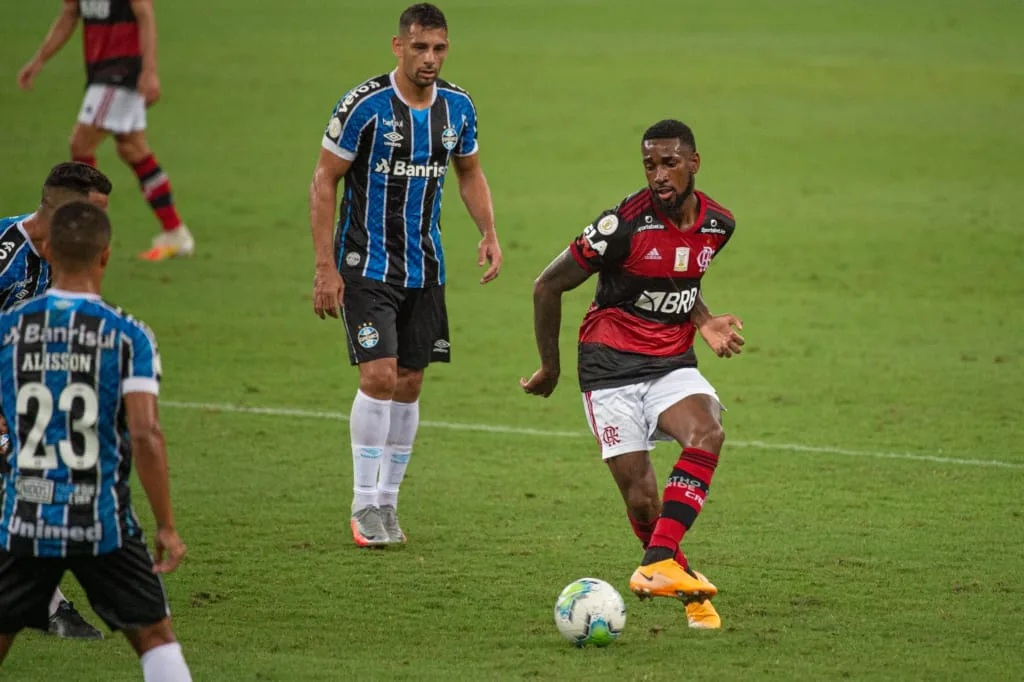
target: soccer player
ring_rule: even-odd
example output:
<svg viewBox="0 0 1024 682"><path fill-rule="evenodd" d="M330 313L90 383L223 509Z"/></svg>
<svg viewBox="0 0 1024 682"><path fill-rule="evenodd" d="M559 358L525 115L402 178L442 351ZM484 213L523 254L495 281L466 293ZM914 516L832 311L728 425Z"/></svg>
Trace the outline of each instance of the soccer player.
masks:
<svg viewBox="0 0 1024 682"><path fill-rule="evenodd" d="M43 292L50 284L50 266L40 254L49 234L49 224L54 211L66 202L86 199L102 209L106 208L112 187L108 178L98 170L85 164L67 162L59 164L52 169L44 182L41 201L36 211L30 214L0 219L0 311L6 310ZM102 639L102 633L86 621L57 588L50 603L50 615L47 632L66 638L79 639ZM9 455L9 437L6 424L0 417L0 458ZM3 468L0 462L0 477Z"/></svg>
<svg viewBox="0 0 1024 682"><path fill-rule="evenodd" d="M65 203L77 200L87 200L102 209L106 209L112 188L111 182L103 173L93 167L78 162L64 162L53 167L44 182L40 204L34 213L0 219L0 310L5 310L16 304L42 293L49 285L49 266L41 255L42 247L48 237L50 220L55 210Z"/></svg>
<svg viewBox="0 0 1024 682"><path fill-rule="evenodd" d="M161 90L157 67L157 29L152 0L64 0L62 9L37 52L18 74L19 87L28 91L44 65L71 38L80 17L84 24L84 45L87 81L87 91L69 144L73 160L96 166L96 148L109 133L114 137L118 156L133 169L139 181L142 192L162 226L162 232L154 238L152 248L139 255L146 260L161 260L177 256L190 256L195 250L194 238L180 218L172 198L170 182L151 152L146 137L146 109L158 100Z"/></svg>
<svg viewBox="0 0 1024 682"><path fill-rule="evenodd" d="M542 367L521 385L527 393L548 397L554 391L561 373L558 345L562 295L598 273L596 297L585 316L579 334L578 375L588 422L626 505L631 526L647 552L630 581L630 589L640 597L667 596L685 601L690 627L717 628L722 623L710 600L718 591L703 575L690 569L679 543L702 509L724 440L718 395L698 370L692 342L697 331L718 356L727 358L742 351L741 321L732 315L712 315L701 296L701 279L715 256L723 249L736 228L732 214L694 186L700 162L692 129L677 120L663 120L650 127L643 136L641 150L648 186L601 215L539 275L534 288L535 331ZM649 454L656 440L675 440L683 450L666 484L662 503Z"/></svg>
<svg viewBox="0 0 1024 682"><path fill-rule="evenodd" d="M66 571L71 571L83 587L93 607L110 628L122 630L140 658L146 681L179 682L192 679L172 629L161 574L175 569L187 551L175 528L170 496L165 446L157 415L160 362L155 337L145 325L104 302L99 293L110 254L110 224L103 210L85 202L73 202L58 208L53 217L46 251L54 272L51 290L0 315L0 404L14 441L13 454L8 457L0 519L0 662L4 658L16 634L25 627L44 627L51 595ZM133 458L156 521L155 562L148 552L131 501L129 479Z"/></svg>
<svg viewBox="0 0 1024 682"><path fill-rule="evenodd" d="M446 265L442 251L440 219L442 190L451 160L459 182L460 197L481 233L477 265L490 264L480 283L491 282L498 274L503 260L495 228L490 190L478 160L477 113L468 92L439 78L449 47L445 15L436 6L422 2L403 11L391 48L399 63L394 71L370 79L348 91L337 103L327 126L311 187L310 216L316 264L312 304L317 315L338 317L340 307L347 333L350 362L359 366L359 388L352 406L350 428L354 473L354 495L350 525L355 544L365 547L406 542L397 518L397 498L413 447L419 419L419 397L425 369L430 362L449 362L451 352L445 300ZM332 241L338 182L345 179L337 228Z"/></svg>

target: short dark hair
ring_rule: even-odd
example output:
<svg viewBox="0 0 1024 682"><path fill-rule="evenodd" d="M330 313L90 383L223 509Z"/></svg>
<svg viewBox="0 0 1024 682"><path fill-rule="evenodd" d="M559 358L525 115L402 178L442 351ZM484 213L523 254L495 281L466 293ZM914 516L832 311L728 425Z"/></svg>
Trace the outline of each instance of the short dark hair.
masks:
<svg viewBox="0 0 1024 682"><path fill-rule="evenodd" d="M682 122L674 119L666 119L658 122L649 127L645 132L643 138L644 141L654 139L668 139L677 138L684 144L689 146L693 151L697 150L696 144L693 132L689 126Z"/></svg>
<svg viewBox="0 0 1024 682"><path fill-rule="evenodd" d="M401 15L399 21L399 35L406 34L414 23L425 29L442 29L447 30L448 27L444 13L436 6L430 3L417 3L407 8Z"/></svg>
<svg viewBox="0 0 1024 682"><path fill-rule="evenodd" d="M58 207L51 220L49 240L50 260L58 267L74 271L84 269L94 263L96 259L110 245L111 233L111 224L106 213L92 204L85 201L74 201Z"/></svg>
<svg viewBox="0 0 1024 682"><path fill-rule="evenodd" d="M54 188L66 190L87 196L92 191L108 195L112 192L112 183L104 174L97 169L87 164L76 162L64 162L53 167L44 182L43 188L44 196L47 189Z"/></svg>

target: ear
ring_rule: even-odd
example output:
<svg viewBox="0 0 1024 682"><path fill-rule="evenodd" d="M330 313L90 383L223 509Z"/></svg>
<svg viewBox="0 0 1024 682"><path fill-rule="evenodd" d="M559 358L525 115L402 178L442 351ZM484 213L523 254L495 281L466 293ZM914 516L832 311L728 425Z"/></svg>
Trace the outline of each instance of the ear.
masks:
<svg viewBox="0 0 1024 682"><path fill-rule="evenodd" d="M400 36L394 36L392 39L392 50L393 54L396 58L400 58L402 54L402 40Z"/></svg>
<svg viewBox="0 0 1024 682"><path fill-rule="evenodd" d="M111 253L111 248L109 244L100 255L100 264L102 268L106 268L110 259Z"/></svg>
<svg viewBox="0 0 1024 682"><path fill-rule="evenodd" d="M691 173L696 174L699 170L701 161L700 156L698 152L694 152L691 158L690 163L691 169Z"/></svg>
<svg viewBox="0 0 1024 682"><path fill-rule="evenodd" d="M88 202L106 212L108 208L109 200L109 196L97 191L90 191L88 197Z"/></svg>

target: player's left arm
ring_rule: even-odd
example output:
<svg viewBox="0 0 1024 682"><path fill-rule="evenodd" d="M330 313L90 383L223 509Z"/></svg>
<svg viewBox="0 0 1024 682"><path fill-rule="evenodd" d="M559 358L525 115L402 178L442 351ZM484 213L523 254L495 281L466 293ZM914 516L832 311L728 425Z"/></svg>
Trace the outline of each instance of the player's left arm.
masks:
<svg viewBox="0 0 1024 682"><path fill-rule="evenodd" d="M156 522L154 572L162 573L174 570L186 553L186 548L177 532L172 508L166 446L158 415L158 397L162 368L155 337L146 326L133 324L125 333L131 341L128 361L123 368L121 390L135 469L148 499Z"/></svg>
<svg viewBox="0 0 1024 682"><path fill-rule="evenodd" d="M139 78L137 89L144 96L147 107L159 99L161 92L157 66L157 31L155 15L152 0L131 0L131 8L138 24L140 47L142 55L142 71Z"/></svg>
<svg viewBox="0 0 1024 682"><path fill-rule="evenodd" d="M478 152L464 156L454 156L453 162L459 183L460 196L468 211L481 233L482 238L478 246L478 265L482 266L486 263L491 264L481 279L481 285L494 280L499 274L503 258L495 226L492 198L490 188L479 162Z"/></svg>
<svg viewBox="0 0 1024 682"><path fill-rule="evenodd" d="M690 314L690 321L707 344L718 357L729 358L740 353L745 340L738 332L743 330L742 319L730 314L716 315L712 314L703 297L702 293L698 292L697 300ZM719 218L718 226L712 219L712 227L719 227L725 232L716 247L715 258L720 254L732 237L735 229L735 221L730 213L723 213Z"/></svg>

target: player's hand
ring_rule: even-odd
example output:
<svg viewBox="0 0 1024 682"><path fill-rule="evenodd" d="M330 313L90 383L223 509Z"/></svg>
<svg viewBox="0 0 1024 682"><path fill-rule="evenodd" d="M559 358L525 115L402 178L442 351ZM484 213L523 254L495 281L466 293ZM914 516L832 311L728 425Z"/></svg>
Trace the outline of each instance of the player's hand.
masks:
<svg viewBox="0 0 1024 682"><path fill-rule="evenodd" d="M31 90L34 79L38 73L43 69L43 63L33 60L28 63L19 71L17 80L19 87L23 90Z"/></svg>
<svg viewBox="0 0 1024 682"><path fill-rule="evenodd" d="M481 284L485 284L493 280L498 277L503 260L501 249L496 234L492 233L483 237L479 243L478 248L478 266L481 267L489 263L489 267L480 281Z"/></svg>
<svg viewBox="0 0 1024 682"><path fill-rule="evenodd" d="M138 91L144 98L146 107L153 105L159 99L161 92L160 82L157 73L152 71L144 71L139 77L137 87Z"/></svg>
<svg viewBox="0 0 1024 682"><path fill-rule="evenodd" d="M168 573L176 569L187 552L186 546L174 528L158 528L155 539L154 573Z"/></svg>
<svg viewBox="0 0 1024 682"><path fill-rule="evenodd" d="M334 267L326 266L324 267L317 267L313 287L313 303L314 311L321 319L325 319L325 314L335 318L339 318L339 310L343 304L344 282L340 274Z"/></svg>
<svg viewBox="0 0 1024 682"><path fill-rule="evenodd" d="M742 330L743 326L740 319L730 314L726 314L712 317L699 328L700 335L717 356L728 358L741 353L741 348L745 343L745 339L735 330Z"/></svg>
<svg viewBox="0 0 1024 682"><path fill-rule="evenodd" d="M559 372L548 370L543 366L535 372L529 380L521 377L520 384L522 388L527 394L538 395L547 398L555 391L559 378Z"/></svg>

